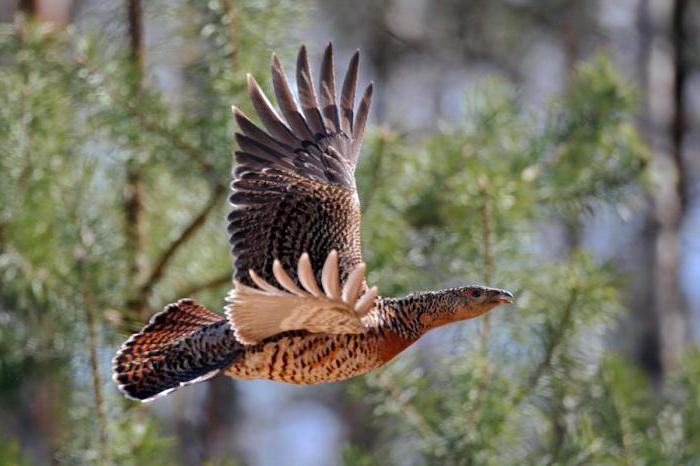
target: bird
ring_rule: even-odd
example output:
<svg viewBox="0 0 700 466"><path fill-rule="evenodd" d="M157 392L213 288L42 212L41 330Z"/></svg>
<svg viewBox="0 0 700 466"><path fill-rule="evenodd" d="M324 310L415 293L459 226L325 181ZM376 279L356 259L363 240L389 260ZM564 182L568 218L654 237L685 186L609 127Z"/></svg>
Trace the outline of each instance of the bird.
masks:
<svg viewBox="0 0 700 466"><path fill-rule="evenodd" d="M238 379L264 379L295 384L315 384L339 381L368 373L388 363L428 331L444 325L478 317L500 305L513 303L513 295L505 290L478 285L412 293L402 297L385 297L366 281L366 266L362 258L360 231L361 210L354 176L372 99L373 83L367 85L356 108L355 101L359 64L359 50L352 55L337 99L333 47L329 42L322 56L318 86L314 87L306 47L302 45L296 59L297 103L278 57L273 52L271 70L277 110L251 75L247 75L247 90L262 127L234 106L233 115L240 130L234 134L237 145L230 198L231 210L227 218L233 266L232 288L226 297L225 315L217 314L188 297L168 305L122 345L113 360L113 379L124 396L148 402L184 386L201 382L219 374Z"/></svg>

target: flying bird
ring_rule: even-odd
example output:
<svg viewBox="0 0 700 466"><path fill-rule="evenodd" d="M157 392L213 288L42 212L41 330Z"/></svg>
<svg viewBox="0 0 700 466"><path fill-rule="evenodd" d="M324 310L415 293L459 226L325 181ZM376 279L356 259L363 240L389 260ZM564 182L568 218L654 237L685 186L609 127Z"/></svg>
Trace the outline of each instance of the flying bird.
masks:
<svg viewBox="0 0 700 466"><path fill-rule="evenodd" d="M234 106L233 113L241 132L234 134L237 142L228 229L234 265L233 288L227 296L226 316L214 313L191 299L180 299L152 317L147 325L123 344L113 360L113 378L126 397L147 401L185 385L200 382L220 373L238 379L266 379L297 384L313 384L337 381L364 374L386 364L430 329L482 315L498 305L514 302L509 291L481 286L467 286L436 291L418 292L401 297L380 297L377 287L367 285L360 241L360 208L354 176L374 88L370 82L355 109L359 51L352 56L337 100L332 44L328 45L322 58L318 88L314 88L305 46L298 53L296 75L298 105L278 58L273 53L271 70L274 92L279 109L275 109L252 76L248 75L248 92L263 127L256 124Z"/></svg>

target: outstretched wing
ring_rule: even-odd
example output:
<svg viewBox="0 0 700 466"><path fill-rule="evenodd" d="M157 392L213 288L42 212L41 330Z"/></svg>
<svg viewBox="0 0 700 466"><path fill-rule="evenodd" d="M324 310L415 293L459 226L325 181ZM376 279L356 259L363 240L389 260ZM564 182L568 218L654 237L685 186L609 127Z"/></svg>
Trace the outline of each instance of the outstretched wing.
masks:
<svg viewBox="0 0 700 466"><path fill-rule="evenodd" d="M265 280L274 281L273 264L276 259L284 269L294 271L302 253L308 252L316 279L320 281L323 262L333 249L337 251L339 262L339 277L342 283L362 261L360 245L360 212L354 177L354 173L372 95L372 85L368 85L355 116L354 104L358 70L359 53L353 54L342 87L339 107L336 101L335 82L332 47L329 43L324 55L321 69L318 95L313 86L305 46L298 54L296 79L301 110L295 101L283 70L276 56L272 59L273 86L282 117L278 114L253 78L248 76L248 92L265 130L257 126L239 110L234 108L235 117L241 130L235 137L241 149L235 153L236 164L231 199L234 208L228 218L236 282L254 287L248 270L253 270ZM292 279L298 284L299 278L294 273Z"/></svg>

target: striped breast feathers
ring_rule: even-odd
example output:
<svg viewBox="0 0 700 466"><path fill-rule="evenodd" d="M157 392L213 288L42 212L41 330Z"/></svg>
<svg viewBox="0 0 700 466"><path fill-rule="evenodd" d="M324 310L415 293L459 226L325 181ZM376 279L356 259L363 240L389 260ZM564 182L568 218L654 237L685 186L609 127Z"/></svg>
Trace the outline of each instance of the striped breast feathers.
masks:
<svg viewBox="0 0 700 466"><path fill-rule="evenodd" d="M248 272L256 286L252 287L236 282L235 287L228 296L227 314L238 340L245 344L254 344L274 335L291 330L304 330L314 333L339 334L356 334L366 332L361 320L373 307L377 297L377 288L373 287L361 293L364 283L365 264L361 263L350 273L342 288L339 280L338 253L333 249L327 257L323 266L321 277L321 286L317 283L308 253L303 253L298 261L297 274L301 287L288 275L279 261L275 260L273 264L273 275L281 288L277 288L263 279L253 269Z"/></svg>

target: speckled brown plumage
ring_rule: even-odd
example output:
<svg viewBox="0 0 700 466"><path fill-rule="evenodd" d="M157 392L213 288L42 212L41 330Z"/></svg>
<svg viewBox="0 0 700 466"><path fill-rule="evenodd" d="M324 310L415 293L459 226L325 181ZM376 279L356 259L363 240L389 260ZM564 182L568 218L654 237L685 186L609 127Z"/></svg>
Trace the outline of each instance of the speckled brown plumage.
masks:
<svg viewBox="0 0 700 466"><path fill-rule="evenodd" d="M232 331L226 320L193 301L188 299L182 299L175 303L168 305L161 313L155 314L144 328L124 343L113 360L113 377L122 392L135 399L149 399L156 395L168 392L177 387L204 380L232 362L240 353L240 345L235 344Z"/></svg>
<svg viewBox="0 0 700 466"><path fill-rule="evenodd" d="M360 211L354 175L372 94L371 83L366 89L355 114L355 91L358 73L359 53L353 54L337 100L332 49L329 44L322 60L318 91L314 89L305 47L300 50L297 61L298 107L278 59L273 55L272 70L274 92L282 115L278 115L253 78L248 77L248 91L265 130L255 124L237 108L233 113L241 131L235 135L240 149L235 154L235 167L228 228L235 270L226 319L189 300L180 300L155 316L146 327L123 345L114 360L114 379L126 395L143 401L220 373L240 379L266 379L301 384L332 382L363 374L385 364L431 328L480 315L500 304L512 301L512 295L504 290L475 286L412 294L404 298L382 298L365 285L360 242ZM267 333L251 331L264 322ZM255 302L269 314L256 313ZM244 339L237 326L247 325Z"/></svg>

